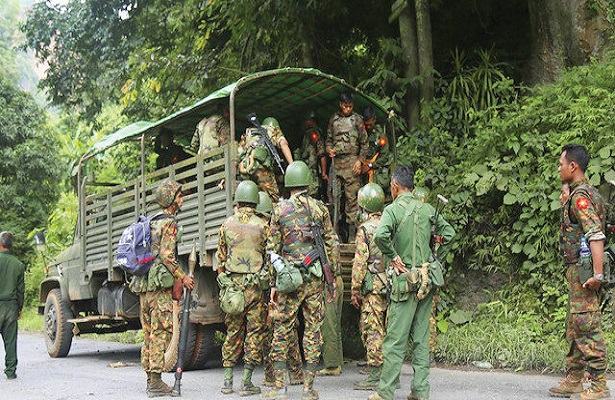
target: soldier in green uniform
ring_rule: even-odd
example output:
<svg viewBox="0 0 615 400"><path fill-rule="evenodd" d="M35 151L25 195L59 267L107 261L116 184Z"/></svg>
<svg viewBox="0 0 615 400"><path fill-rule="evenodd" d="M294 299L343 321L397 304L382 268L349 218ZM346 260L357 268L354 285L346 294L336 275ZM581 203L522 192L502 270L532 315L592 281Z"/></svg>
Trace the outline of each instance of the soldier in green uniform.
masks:
<svg viewBox="0 0 615 400"><path fill-rule="evenodd" d="M273 304L270 303L267 308L266 324L263 345L264 369L264 377L262 382L264 386L272 387L275 386L274 369L271 349L271 345L273 338ZM295 335L289 339L289 351L287 360L290 385L298 385L303 384L303 364L298 342L298 334L296 329L290 333ZM259 203L256 208L256 214L269 223L273 206L271 199L265 192L259 191ZM265 293L265 298L270 298L268 289Z"/></svg>
<svg viewBox="0 0 615 400"><path fill-rule="evenodd" d="M260 275L264 268L264 253L269 223L255 214L255 208L259 202L258 188L253 181L241 181L236 190L235 199L237 206L235 214L227 218L220 228L217 258L219 263L218 276L221 292L231 288L243 293L244 309L233 314L227 313L224 320L228 330L222 349L222 356L224 371L224 383L221 390L223 394L233 393L233 370L243 350L244 358L244 370L240 393L241 397L260 393L261 389L252 383L252 373L256 365L262 362L262 341L264 336L266 305L260 283Z"/></svg>
<svg viewBox="0 0 615 400"><path fill-rule="evenodd" d="M238 166L239 175L241 179L250 179L257 183L259 189L267 193L271 198L273 202L277 202L279 198L279 190L276 179L274 160L272 155L262 142L257 128L248 128L242 137L239 145L238 154L239 163ZM272 144L281 150L284 158L288 164L292 163L293 159L291 150L286 139L283 134L277 119L272 117L268 117L263 120L262 125L266 130Z"/></svg>
<svg viewBox="0 0 615 400"><path fill-rule="evenodd" d="M367 220L358 228L356 240L357 244L353 262L351 284L351 303L361 311L359 326L361 337L367 353L366 358L370 376L354 385L356 390L377 390L383 360L382 355L382 342L386 333L385 319L388 304L387 295L389 284L387 274L387 267L380 251L374 241L374 236L381 219L385 196L381 187L374 183L369 183L359 190L358 197L358 205L367 212Z"/></svg>
<svg viewBox="0 0 615 400"><path fill-rule="evenodd" d="M163 127L155 140L155 151L158 155L156 162L156 168L158 169L166 167L170 165L186 159L190 157L190 155L184 151L183 147L175 143L173 132Z"/></svg>
<svg viewBox="0 0 615 400"><path fill-rule="evenodd" d="M368 107L364 109L363 115L364 125L367 133L369 149L367 158L363 163L361 173L367 175L367 182L373 182L379 185L383 188L388 188L388 184L390 179L390 173L389 169L393 160L393 156L389 150L389 143L381 125L377 125L376 114L373 107Z"/></svg>
<svg viewBox="0 0 615 400"><path fill-rule="evenodd" d="M559 162L558 170L563 184L569 184L570 194L562 209L560 236L560 247L563 257L569 291L569 307L566 325L566 338L568 346L567 361L567 376L556 386L549 389L549 393L553 396L584 400L595 399L611 399L610 392L607 386L605 374L606 368L606 346L601 326L601 316L599 300L599 289L604 280L603 269L606 212L604 202L597 189L590 185L584 173L591 157L585 147L575 144L570 144L563 147ZM584 261L580 256L579 251L582 236L587 239L591 253L590 260ZM591 386L584 390L582 383L586 368L590 375Z"/></svg>
<svg viewBox="0 0 615 400"><path fill-rule="evenodd" d="M148 273L142 276L134 275L130 283L130 290L140 295L140 318L144 336L144 340L141 350L141 364L147 375L147 397L174 396L180 395L160 379L164 366L164 354L170 343L173 328L172 319L173 308L172 289L175 279L182 280L184 286L190 290L194 289L194 280L182 270L176 255L177 225L174 217L181 209L183 202L183 195L181 189L181 185L167 178L157 189L155 195L156 201L163 212L151 220L151 245L156 258Z"/></svg>
<svg viewBox="0 0 615 400"><path fill-rule="evenodd" d="M354 96L351 91L341 92L339 103L339 110L329 119L326 143L326 150L335 168L336 178L340 180L345 196L345 219L349 229L348 242L354 241L358 211L357 196L358 191L361 186L361 181L360 177L362 164L367 158L369 146L368 147L367 133L364 126L362 117L353 111L354 105ZM330 199L331 203L340 199Z"/></svg>
<svg viewBox="0 0 615 400"><path fill-rule="evenodd" d="M309 169L305 163L298 161L292 163L287 167L285 177L285 186L291 190L290 199L280 201L274 209L270 225L270 234L267 244L267 251L278 254L288 263L300 269L303 281L294 292L287 293L277 292L275 285L276 271L272 264L270 268L271 286L270 302L274 303L274 336L272 344L272 351L274 362L275 387L262 396L266 399L287 399L286 390L285 373L289 342L296 325L297 315L301 308L305 319L305 330L303 340L304 357L307 363L304 377L303 400L318 400L318 394L313 387L315 373L320 356L321 336L320 330L323 313L323 275L319 259L306 267L303 263L307 254L315 248L313 225L321 227L324 232L323 237L331 265L337 266L339 255L335 246L336 238L326 206L321 202L310 197L306 192L312 180ZM337 269L333 274L340 275Z"/></svg>
<svg viewBox="0 0 615 400"><path fill-rule="evenodd" d="M410 335L412 339L412 361L414 373L409 400L429 399L429 322L433 293L429 290L433 274L426 272L432 269L441 273L441 266L438 261L430 262L434 258L430 246L431 228L436 215L434 207L415 198L412 193L414 186L414 173L409 166L400 166L395 169L391 179L391 195L395 201L384 209L381 221L376 231L374 240L384 256L391 260L390 265L393 270L391 296L388 312L388 321L385 338L383 342L383 364L377 393L369 397L369 400L392 400ZM443 260L449 250L455 232L451 225L446 222L442 216L438 215L436 234L443 239L436 255L438 259ZM429 276L428 284L424 285L422 280L417 281L411 277L424 273Z"/></svg>
<svg viewBox="0 0 615 400"><path fill-rule="evenodd" d="M201 155L218 147L227 144L230 140L229 109L221 105L219 107L219 113L203 118L197 125L191 141L191 149Z"/></svg>
<svg viewBox="0 0 615 400"><path fill-rule="evenodd" d="M17 348L18 320L21 315L24 302L24 293L25 289L24 280L25 269L23 265L12 253L14 239L13 234L7 231L0 232L0 277L3 277L0 281L0 333L3 339L5 351L5 368L4 372L9 380L16 379L16 369L18 361L17 356Z"/></svg>
<svg viewBox="0 0 615 400"><path fill-rule="evenodd" d="M301 129L303 132L301 147L295 149L294 155L294 159L301 160L307 164L314 178L312 183L307 190L310 196L318 198L320 190L321 178L324 182L328 179L327 174L327 163L324 145L324 139L320 130L311 113L307 115L301 125Z"/></svg>

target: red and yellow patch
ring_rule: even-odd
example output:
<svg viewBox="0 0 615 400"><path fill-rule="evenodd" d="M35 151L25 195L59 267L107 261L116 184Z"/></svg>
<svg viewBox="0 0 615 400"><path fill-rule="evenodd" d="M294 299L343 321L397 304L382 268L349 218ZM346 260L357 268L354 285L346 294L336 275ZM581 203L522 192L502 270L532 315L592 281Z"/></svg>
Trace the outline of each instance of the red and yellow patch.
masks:
<svg viewBox="0 0 615 400"><path fill-rule="evenodd" d="M581 197L582 198L578 198L576 202L576 205L579 210L584 210L588 208L589 206L589 201L587 198Z"/></svg>

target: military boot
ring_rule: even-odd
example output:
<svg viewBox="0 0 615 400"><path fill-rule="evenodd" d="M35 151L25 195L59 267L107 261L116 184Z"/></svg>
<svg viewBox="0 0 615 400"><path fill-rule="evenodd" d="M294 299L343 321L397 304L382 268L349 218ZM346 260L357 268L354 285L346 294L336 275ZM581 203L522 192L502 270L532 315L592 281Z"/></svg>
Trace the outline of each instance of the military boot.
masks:
<svg viewBox="0 0 615 400"><path fill-rule="evenodd" d="M149 389L147 393L148 397L150 398L167 396L172 397L178 397L179 393L175 392L172 387L169 386L164 383L161 378L161 373L150 372L150 382Z"/></svg>
<svg viewBox="0 0 615 400"><path fill-rule="evenodd" d="M318 400L319 398L317 391L313 389L313 385L315 377L314 371L307 370L304 374L304 380L303 387L302 400Z"/></svg>
<svg viewBox="0 0 615 400"><path fill-rule="evenodd" d="M342 366L337 366L339 367L324 368L316 372L317 377L318 376L337 376L341 375L342 371Z"/></svg>
<svg viewBox="0 0 615 400"><path fill-rule="evenodd" d="M286 370L274 370L275 382L275 387L265 392L262 396L263 399L272 400L284 400L288 399L287 393L286 382Z"/></svg>
<svg viewBox="0 0 615 400"><path fill-rule="evenodd" d="M368 397L368 400L384 400L377 392L373 394Z"/></svg>
<svg viewBox="0 0 615 400"><path fill-rule="evenodd" d="M558 386L553 387L549 389L549 394L554 397L569 397L574 394L583 392L583 387L582 383L584 375L584 372L581 370L570 370L567 375L566 378L560 381Z"/></svg>
<svg viewBox="0 0 615 400"><path fill-rule="evenodd" d="M381 367L370 366L370 371L369 376L365 379L356 383L354 386L354 390L377 390L380 377L380 373Z"/></svg>
<svg viewBox="0 0 615 400"><path fill-rule="evenodd" d="M261 393L261 389L252 383L252 374L254 366L247 363L244 368L244 372L240 390L239 392L240 396L248 396L257 394Z"/></svg>
<svg viewBox="0 0 615 400"><path fill-rule="evenodd" d="M606 382L605 373L599 374L593 374L590 380L591 386L583 391L572 396L570 400L587 400L606 399L610 399L612 398Z"/></svg>
<svg viewBox="0 0 615 400"><path fill-rule="evenodd" d="M233 368L231 367L225 367L224 370L224 381L223 386L221 389L221 393L224 394L232 394L233 392Z"/></svg>
<svg viewBox="0 0 615 400"><path fill-rule="evenodd" d="M297 370L289 370L289 384L292 386L300 385L304 383L304 376L303 371L301 368Z"/></svg>

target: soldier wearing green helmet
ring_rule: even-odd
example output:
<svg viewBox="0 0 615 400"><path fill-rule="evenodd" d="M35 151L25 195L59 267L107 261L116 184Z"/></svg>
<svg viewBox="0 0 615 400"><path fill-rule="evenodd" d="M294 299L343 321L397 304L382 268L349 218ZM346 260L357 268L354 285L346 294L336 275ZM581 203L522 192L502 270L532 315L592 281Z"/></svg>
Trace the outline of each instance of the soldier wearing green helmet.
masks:
<svg viewBox="0 0 615 400"><path fill-rule="evenodd" d="M314 178L312 184L308 188L308 194L313 197L319 198L319 194L322 181L328 180L327 171L327 162L324 144L324 137L314 117L313 112L309 112L305 117L300 127L302 134L302 139L301 146L294 150L294 158L305 161L309 168Z"/></svg>
<svg viewBox="0 0 615 400"><path fill-rule="evenodd" d="M263 262L265 246L268 234L268 223L257 215L255 209L259 202L259 194L257 186L254 182L247 180L239 183L235 192L236 212L226 219L220 229L217 254L218 264L218 281L220 288L221 308L226 312L225 321L227 333L222 349L222 356L224 371L224 382L221 391L225 395L233 392L233 368L237 363L242 352L244 353L244 370L239 395L244 396L258 394L262 390L252 383L252 373L256 365L262 362L261 344L265 333L266 304L261 284L262 275L267 272Z"/></svg>
<svg viewBox="0 0 615 400"><path fill-rule="evenodd" d="M246 129L245 133L240 140L238 151L238 169L240 179L250 179L257 183L259 189L267 193L271 198L273 202L277 202L279 198L279 190L276 179L274 160L273 156L263 142L257 128L250 127ZM292 154L288 142L284 136L277 119L273 117L268 117L263 120L262 126L266 131L269 138L272 143L281 150L285 160L289 164L293 162Z"/></svg>
<svg viewBox="0 0 615 400"><path fill-rule="evenodd" d="M273 204L270 197L263 191L258 192L259 197L259 201L255 209L257 215L258 215L267 221L269 221L273 208Z"/></svg>
<svg viewBox="0 0 615 400"><path fill-rule="evenodd" d="M374 236L381 219L385 196L383 189L376 183L368 183L358 191L358 204L367 214L367 219L357 230L356 247L351 278L351 302L356 308L361 310L359 325L362 340L367 352L366 356L369 375L366 379L355 384L355 390L375 390L377 387L383 362L382 351L382 343L386 333L385 321L388 301L387 294L390 286L386 272L387 266L380 251L374 241Z"/></svg>
<svg viewBox="0 0 615 400"><path fill-rule="evenodd" d="M277 292L275 285L277 269L270 265L270 275L271 287L270 302L278 308L273 317L274 329L271 354L274 362L275 387L263 394L263 399L286 399L286 375L288 350L292 340L298 312L302 309L305 320L305 330L303 340L304 355L306 362L306 369L304 375L303 400L318 400L318 394L313 388L315 374L320 356L321 329L323 310L323 274L319 260L314 262L310 260L306 261L306 257L316 246L314 235L307 232L314 232L314 224L324 230L325 251L334 270L333 275L339 275L338 261L337 238L332 226L328 210L324 203L309 196L306 189L313 180L308 167L304 162L296 161L287 166L285 177L285 186L290 189L290 199L282 199L274 208L270 224L270 234L267 240L267 252L279 255L288 263L299 267L303 281L294 292L288 293Z"/></svg>

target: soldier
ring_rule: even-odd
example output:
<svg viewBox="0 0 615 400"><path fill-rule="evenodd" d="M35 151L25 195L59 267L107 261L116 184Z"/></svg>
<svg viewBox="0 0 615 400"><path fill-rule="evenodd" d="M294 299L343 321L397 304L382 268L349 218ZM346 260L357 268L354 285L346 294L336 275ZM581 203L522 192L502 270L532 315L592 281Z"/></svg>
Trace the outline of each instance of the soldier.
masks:
<svg viewBox="0 0 615 400"><path fill-rule="evenodd" d="M224 395L233 393L233 370L243 350L244 356L244 372L239 395L246 396L260 393L261 389L252 383L252 373L256 365L262 362L262 350L261 345L265 329L265 301L260 283L260 276L263 269L264 253L269 223L255 214L255 208L259 202L258 188L253 181L242 181L236 189L235 200L237 207L235 214L227 218L220 229L217 257L219 263L218 280L222 292L231 286L243 295L244 309L236 314L227 313L225 317L227 332L222 349L222 355L224 371L224 383L221 391Z"/></svg>
<svg viewBox="0 0 615 400"><path fill-rule="evenodd" d="M320 130L314 118L312 112L306 116L301 126L303 135L301 147L296 149L294 153L294 159L302 160L308 165L313 177L321 177L318 179L314 179L308 190L308 194L313 197L318 197L320 190L320 179L324 181L328 181L327 170L327 161L324 146L324 139Z"/></svg>
<svg viewBox="0 0 615 400"><path fill-rule="evenodd" d="M183 202L183 194L181 190L181 185L167 178L157 189L155 195L156 201L163 212L151 220L151 239L152 249L156 257L154 262L148 273L142 276L134 275L130 283L130 290L140 295L140 318L144 336L144 340L141 350L141 364L147 375L147 393L148 397L170 396L175 397L180 395L160 379L164 366L164 354L170 343L173 328L172 317L173 311L172 289L175 279L181 280L184 286L190 290L194 289L194 280L182 270L176 255L177 225L174 217L181 209Z"/></svg>
<svg viewBox="0 0 615 400"><path fill-rule="evenodd" d="M348 242L353 242L356 234L356 223L358 210L357 199L357 193L361 185L360 181L361 167L368 154L368 147L367 134L361 116L353 112L354 102L354 95L349 91L341 92L339 104L339 111L332 116L329 121L327 133L326 148L327 154L331 157L336 177L340 182L345 194L345 219L348 226ZM340 199L330 199L331 203Z"/></svg>
<svg viewBox="0 0 615 400"><path fill-rule="evenodd" d="M378 385L382 363L382 344L386 331L385 321L388 301L387 296L390 287L384 262L380 251L374 241L374 236L381 218L384 202L384 193L381 187L374 183L369 183L359 190L358 197L358 205L367 212L368 218L360 227L357 232L355 257L353 261L351 285L351 303L361 311L359 326L362 340L367 352L366 358L369 371L369 375L366 379L355 384L354 388L358 390L376 390Z"/></svg>
<svg viewBox="0 0 615 400"><path fill-rule="evenodd" d="M362 165L362 174L366 174L368 177L367 181L376 183L383 188L387 188L389 182L390 174L389 170L390 166L393 161L393 156L389 150L389 143L382 127L376 124L376 114L373 107L366 107L363 113L364 125L367 133L369 149L367 158Z"/></svg>
<svg viewBox="0 0 615 400"><path fill-rule="evenodd" d="M4 372L9 380L16 379L17 353L18 319L20 318L24 302L24 296L25 288L24 279L25 269L23 265L12 253L14 239L13 234L7 231L0 232L0 275L1 279L0 288L0 333L3 339L5 352L5 368Z"/></svg>
<svg viewBox="0 0 615 400"><path fill-rule="evenodd" d="M230 141L229 109L221 104L220 104L218 108L219 113L203 118L197 125L191 141L191 149L201 155L213 149L226 144Z"/></svg>
<svg viewBox="0 0 615 400"><path fill-rule="evenodd" d="M310 197L307 193L307 187L313 182L309 169L305 163L298 161L292 163L287 167L285 177L285 186L291 190L290 199L280 201L274 209L270 225L271 229L267 244L267 251L279 254L290 264L300 267L303 282L294 292L288 293L277 292L275 286L275 268L270 266L271 288L270 302L274 303L274 336L272 344L272 351L274 362L275 387L262 396L266 399L286 399L285 367L291 333L295 328L298 312L301 307L305 320L305 330L303 340L304 357L307 364L304 377L303 400L318 400L318 394L313 387L315 373L320 356L321 336L320 332L323 310L323 271L319 260L312 263L307 267L303 264L307 254L315 248L314 224L324 230L323 237L331 264L335 265L339 257L335 247L336 238L330 219L328 210L323 203Z"/></svg>
<svg viewBox="0 0 615 400"><path fill-rule="evenodd" d="M391 179L391 193L394 201L384 209L382 218L374 236L374 241L384 256L389 260L392 270L392 284L386 333L382 348L383 362L377 393L369 397L369 400L392 400L399 377L410 334L413 346L412 361L414 372L411 392L408 396L408 400L425 400L429 398L429 322L433 293L430 289L430 283L424 284L424 280L431 280L428 274L429 269L438 269L441 276L441 266L437 261L431 262L432 250L430 246L431 227L435 217L435 209L429 204L415 199L411 191L414 187L414 173L409 166L396 167ZM439 248L436 255L438 259L443 259L449 250L455 231L439 214L436 233L442 238L442 244Z"/></svg>
<svg viewBox="0 0 615 400"><path fill-rule="evenodd" d="M273 337L273 305L269 304L267 308L267 313L265 331L263 345L264 369L264 377L262 382L264 386L273 387L275 383L273 361L271 350L271 344ZM287 360L289 375L289 381L290 385L298 385L303 384L303 364L298 343L298 337L297 328L290 333L295 335L289 339L289 351ZM265 192L259 191L259 203L256 208L256 214L262 217L265 221L269 222L273 206L271 199ZM269 299L269 290L265 294L265 298Z"/></svg>
<svg viewBox="0 0 615 400"><path fill-rule="evenodd" d="M571 399L611 399L605 376L606 366L606 346L601 326L601 317L599 297L599 290L604 279L603 269L606 211L604 202L597 189L590 185L584 173L591 157L585 147L575 144L569 144L563 147L559 162L558 170L562 184L569 184L570 194L562 209L560 236L560 249L563 256L569 291L568 314L566 325L566 337L568 348L566 359L568 370L566 378L561 381L559 385L549 389L550 395L560 397L571 397ZM591 253L589 260L584 261L580 255L580 244L585 237ZM589 371L591 386L584 390L582 385L585 369Z"/></svg>
<svg viewBox="0 0 615 400"><path fill-rule="evenodd" d="M165 128L161 128L159 135L155 138L155 151L158 155L156 162L156 168L158 169L166 167L170 165L186 159L191 156L185 152L183 148L174 142L174 136L173 132Z"/></svg>
<svg viewBox="0 0 615 400"><path fill-rule="evenodd" d="M242 179L250 179L256 182L260 190L265 191L271 198L273 202L277 202L279 198L279 190L276 179L274 169L274 158L268 149L262 142L257 128L248 128L242 138L239 147L239 161L238 170ZM293 159L289 145L280 128L278 121L272 117L268 117L263 120L262 125L265 129L271 142L282 150L283 156L288 164L292 163Z"/></svg>

